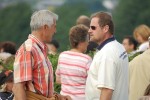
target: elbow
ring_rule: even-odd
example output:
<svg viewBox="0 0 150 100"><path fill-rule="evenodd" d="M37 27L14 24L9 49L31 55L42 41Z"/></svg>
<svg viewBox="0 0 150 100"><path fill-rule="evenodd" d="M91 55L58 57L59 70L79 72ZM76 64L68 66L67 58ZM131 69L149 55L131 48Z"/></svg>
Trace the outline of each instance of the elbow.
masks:
<svg viewBox="0 0 150 100"><path fill-rule="evenodd" d="M61 82L60 78L56 78L56 82L57 84L61 84Z"/></svg>

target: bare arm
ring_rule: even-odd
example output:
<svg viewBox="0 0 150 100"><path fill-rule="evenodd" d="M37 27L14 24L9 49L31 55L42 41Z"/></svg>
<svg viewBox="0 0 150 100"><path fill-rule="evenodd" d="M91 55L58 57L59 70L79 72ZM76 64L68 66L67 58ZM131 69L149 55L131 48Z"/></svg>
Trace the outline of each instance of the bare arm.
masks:
<svg viewBox="0 0 150 100"><path fill-rule="evenodd" d="M113 90L111 89L105 88L103 88L101 89L100 100L111 100L113 92Z"/></svg>
<svg viewBox="0 0 150 100"><path fill-rule="evenodd" d="M56 82L57 84L61 84L61 80L60 76L56 75Z"/></svg>
<svg viewBox="0 0 150 100"><path fill-rule="evenodd" d="M24 89L25 82L21 82L19 83L14 83L13 87L13 91L15 98L15 100L26 100L26 96L25 87Z"/></svg>

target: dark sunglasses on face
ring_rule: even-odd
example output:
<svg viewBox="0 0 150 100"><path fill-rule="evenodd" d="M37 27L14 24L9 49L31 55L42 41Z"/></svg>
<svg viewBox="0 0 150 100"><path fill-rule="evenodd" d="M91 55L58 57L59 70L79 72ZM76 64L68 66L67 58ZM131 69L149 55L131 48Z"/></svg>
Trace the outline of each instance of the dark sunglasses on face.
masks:
<svg viewBox="0 0 150 100"><path fill-rule="evenodd" d="M91 26L89 27L93 30L96 30L96 26Z"/></svg>

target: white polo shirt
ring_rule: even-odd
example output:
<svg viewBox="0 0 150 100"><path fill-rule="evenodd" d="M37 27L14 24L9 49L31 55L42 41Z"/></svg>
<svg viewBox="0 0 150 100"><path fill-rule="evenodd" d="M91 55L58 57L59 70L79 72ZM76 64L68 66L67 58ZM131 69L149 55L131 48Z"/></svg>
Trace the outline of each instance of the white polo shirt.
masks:
<svg viewBox="0 0 150 100"><path fill-rule="evenodd" d="M101 50L96 53L93 60L89 70L87 79L86 84L86 88L85 92L86 96L86 100L99 100L101 91L100 88L108 88L114 90L113 92L112 99L110 100L128 100L128 58L127 53L126 53L124 48L120 43L115 40L106 44Z"/></svg>

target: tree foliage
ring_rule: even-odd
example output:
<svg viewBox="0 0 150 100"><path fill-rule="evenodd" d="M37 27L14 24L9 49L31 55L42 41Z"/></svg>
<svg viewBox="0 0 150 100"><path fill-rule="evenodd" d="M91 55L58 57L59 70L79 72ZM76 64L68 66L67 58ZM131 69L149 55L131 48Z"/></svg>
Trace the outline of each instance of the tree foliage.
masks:
<svg viewBox="0 0 150 100"><path fill-rule="evenodd" d="M135 27L141 24L145 24L150 26L150 19L149 21L150 15L150 0L144 0L146 1L138 0L120 0L118 5L114 11L114 18L115 24L117 37L118 37L121 41L123 37L127 35L132 35L133 31Z"/></svg>
<svg viewBox="0 0 150 100"><path fill-rule="evenodd" d="M85 0L81 1L83 0L68 0L65 4L55 9L55 12L59 15L59 19L57 23L57 32L54 38L56 38L59 42L60 43L60 47L61 51L67 50L69 45L69 31L72 26L76 25L76 19L81 15L86 15L90 17L91 13L101 10L106 10L102 5L102 4L100 1L96 0L90 1L90 0L86 2L85 1Z"/></svg>
<svg viewBox="0 0 150 100"><path fill-rule="evenodd" d="M0 10L0 20L1 18L0 25L0 35L1 33L0 41L5 41L7 40L12 41L16 43L18 44L16 45L20 45L27 37L30 32L30 24L29 26L31 13L32 12L31 9L29 5L25 3L19 3L17 4L12 5Z"/></svg>
<svg viewBox="0 0 150 100"><path fill-rule="evenodd" d="M52 64L53 69L54 83L54 90L59 93L61 89L61 85L56 83L56 75L55 74L57 67L58 60L59 54L54 55L50 54L49 53L48 57Z"/></svg>

